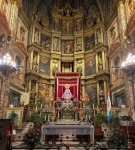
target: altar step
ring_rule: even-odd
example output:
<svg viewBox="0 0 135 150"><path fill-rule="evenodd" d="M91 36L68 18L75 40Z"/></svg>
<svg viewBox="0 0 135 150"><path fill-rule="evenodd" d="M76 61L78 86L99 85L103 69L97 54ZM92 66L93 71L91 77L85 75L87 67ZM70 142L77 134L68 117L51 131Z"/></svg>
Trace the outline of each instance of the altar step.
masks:
<svg viewBox="0 0 135 150"><path fill-rule="evenodd" d="M29 123L25 123L27 124L25 125L20 133L15 133L17 134L13 136L13 140L16 141L22 141L22 140L24 136L33 125L33 123L31 122L27 122Z"/></svg>

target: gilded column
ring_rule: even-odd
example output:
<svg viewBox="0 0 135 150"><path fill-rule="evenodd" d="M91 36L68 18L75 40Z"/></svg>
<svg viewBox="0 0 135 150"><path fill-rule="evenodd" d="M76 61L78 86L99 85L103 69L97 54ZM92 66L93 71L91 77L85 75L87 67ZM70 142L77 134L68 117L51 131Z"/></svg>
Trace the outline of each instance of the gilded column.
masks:
<svg viewBox="0 0 135 150"><path fill-rule="evenodd" d="M126 16L125 5L124 0L119 0L118 5L118 17L119 27L119 31L121 46L121 48L124 52L125 50L125 42L124 44L125 34L124 36L127 24L126 21ZM125 52L124 53L125 55Z"/></svg>
<svg viewBox="0 0 135 150"><path fill-rule="evenodd" d="M106 81L104 81L104 94L105 104L106 102L106 97L107 85Z"/></svg>
<svg viewBox="0 0 135 150"><path fill-rule="evenodd" d="M50 63L50 76L53 76L53 58L51 58Z"/></svg>
<svg viewBox="0 0 135 150"><path fill-rule="evenodd" d="M77 72L77 59L75 57L74 64L74 72Z"/></svg>
<svg viewBox="0 0 135 150"><path fill-rule="evenodd" d="M104 72L106 68L105 67L106 60L105 56L105 52L103 50L102 53L102 58L103 66L103 70Z"/></svg>
<svg viewBox="0 0 135 150"><path fill-rule="evenodd" d="M36 81L36 95L35 100L35 104L37 104L38 98L38 81Z"/></svg>
<svg viewBox="0 0 135 150"><path fill-rule="evenodd" d="M35 39L34 40L35 36L35 27L33 27L32 32L32 43L34 43Z"/></svg>
<svg viewBox="0 0 135 150"><path fill-rule="evenodd" d="M38 68L37 72L39 72L40 59L40 56L38 52L37 58L37 62Z"/></svg>
<svg viewBox="0 0 135 150"><path fill-rule="evenodd" d="M99 97L99 82L97 82L97 96L98 106L100 104Z"/></svg>
<svg viewBox="0 0 135 150"><path fill-rule="evenodd" d="M31 79L29 79L28 82L28 92L30 93L29 98L30 101L31 89ZM30 106L29 104L29 108L30 110Z"/></svg>
<svg viewBox="0 0 135 150"><path fill-rule="evenodd" d="M33 58L33 51L31 51L30 54L30 70L32 70Z"/></svg>
<svg viewBox="0 0 135 150"><path fill-rule="evenodd" d="M96 73L98 73L98 54L96 54Z"/></svg>

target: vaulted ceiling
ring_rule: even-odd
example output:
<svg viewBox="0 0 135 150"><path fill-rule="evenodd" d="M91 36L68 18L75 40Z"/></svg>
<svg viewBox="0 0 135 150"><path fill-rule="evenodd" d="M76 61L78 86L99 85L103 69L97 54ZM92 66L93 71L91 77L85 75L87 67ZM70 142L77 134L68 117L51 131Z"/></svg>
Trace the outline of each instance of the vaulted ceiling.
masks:
<svg viewBox="0 0 135 150"><path fill-rule="evenodd" d="M73 7L71 8L75 8L75 9L82 6L84 8L86 16L91 5L93 5L97 6L98 10L101 14L101 15L103 19L103 14L105 14L105 10L106 12L109 8L110 10L111 4L112 6L114 0L22 0L23 6L23 8L27 16L31 16L38 13L39 11L46 16L51 17L51 11L50 11L54 5L60 9L66 5L67 4L69 4Z"/></svg>

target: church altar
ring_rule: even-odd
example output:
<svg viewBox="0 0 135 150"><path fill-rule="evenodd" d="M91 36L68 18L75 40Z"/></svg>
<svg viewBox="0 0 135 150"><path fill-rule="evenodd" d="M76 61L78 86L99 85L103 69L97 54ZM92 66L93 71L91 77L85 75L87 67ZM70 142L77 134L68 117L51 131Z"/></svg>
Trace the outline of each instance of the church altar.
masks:
<svg viewBox="0 0 135 150"><path fill-rule="evenodd" d="M46 144L46 140L45 138L50 135L56 136L57 134L57 136L64 135L62 136L66 135L64 136L68 135L67 136L71 135L82 136L88 135L90 139L90 142L94 142L94 129L93 125L83 125L79 124L81 125L42 125L42 142L45 142Z"/></svg>

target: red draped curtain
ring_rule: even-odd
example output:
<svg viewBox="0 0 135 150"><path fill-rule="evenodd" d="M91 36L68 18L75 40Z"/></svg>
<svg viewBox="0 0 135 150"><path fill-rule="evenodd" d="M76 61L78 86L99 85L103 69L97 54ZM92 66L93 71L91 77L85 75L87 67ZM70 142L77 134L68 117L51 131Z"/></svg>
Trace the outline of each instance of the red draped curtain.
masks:
<svg viewBox="0 0 135 150"><path fill-rule="evenodd" d="M73 74L72 72L70 78L71 77L70 79L67 79L70 77L68 76L68 78L66 77L67 76L63 77L64 76L63 74L65 73L62 73L63 76L60 78L58 77L60 76L56 76L55 81L55 99L57 99L57 97L61 98L65 90L65 84L69 84L70 86L70 92L72 93L73 97L73 99L76 98L79 100L80 100L80 76L75 78L73 75ZM67 75L67 74L66 72L65 75ZM70 75L69 73L68 75L69 75Z"/></svg>

